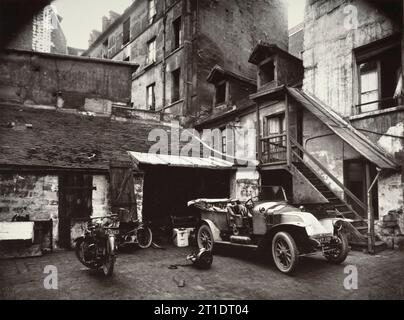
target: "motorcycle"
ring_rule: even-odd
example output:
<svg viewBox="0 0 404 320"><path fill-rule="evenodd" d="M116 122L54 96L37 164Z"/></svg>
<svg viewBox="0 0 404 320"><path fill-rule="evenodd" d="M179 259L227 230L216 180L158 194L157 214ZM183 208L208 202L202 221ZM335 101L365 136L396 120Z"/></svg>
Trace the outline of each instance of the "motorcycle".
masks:
<svg viewBox="0 0 404 320"><path fill-rule="evenodd" d="M121 222L121 233L120 237L119 246L123 246L135 244L140 248L145 249L149 248L152 244L153 239L151 230L148 225L143 223L137 220L125 224Z"/></svg>
<svg viewBox="0 0 404 320"><path fill-rule="evenodd" d="M75 240L75 252L76 256L81 263L88 268L95 270L102 269L104 275L108 277L112 275L116 258L116 238L119 234L119 215L107 215L109 216L92 218L87 223L84 236L81 237Z"/></svg>

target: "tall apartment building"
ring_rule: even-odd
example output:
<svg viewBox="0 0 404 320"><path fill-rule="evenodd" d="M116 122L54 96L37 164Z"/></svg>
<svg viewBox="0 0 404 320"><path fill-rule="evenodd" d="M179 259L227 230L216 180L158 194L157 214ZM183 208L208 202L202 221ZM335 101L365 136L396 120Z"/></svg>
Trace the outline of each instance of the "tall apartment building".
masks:
<svg viewBox="0 0 404 320"><path fill-rule="evenodd" d="M68 54L66 38L61 27L61 23L62 17L58 15L55 9L52 5L48 5L41 10L31 19L25 25L22 29L16 31L11 42L7 46L7 48L23 50L26 50L49 53ZM13 29L11 32L15 32Z"/></svg>
<svg viewBox="0 0 404 320"><path fill-rule="evenodd" d="M229 71L254 79L256 69L248 61L251 49L261 40L268 40L287 50L288 44L287 11L283 0L248 0L244 1L234 0L137 0L119 17L110 19L106 29L95 39L92 32L92 42L89 48L83 55L90 57L129 61L139 64L139 68L133 76L132 95L132 107L136 109L156 111L162 111L178 116L183 116L192 121L203 113L209 113L212 107L212 95L216 88L206 81L212 68L217 65Z"/></svg>

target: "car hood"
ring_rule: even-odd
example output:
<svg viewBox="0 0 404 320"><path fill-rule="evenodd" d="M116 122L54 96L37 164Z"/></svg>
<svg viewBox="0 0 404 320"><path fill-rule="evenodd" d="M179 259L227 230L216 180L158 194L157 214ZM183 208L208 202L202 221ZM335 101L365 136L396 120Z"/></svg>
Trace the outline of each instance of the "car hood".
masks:
<svg viewBox="0 0 404 320"><path fill-rule="evenodd" d="M289 224L305 228L308 235L311 236L317 236L329 234L332 234L333 232L332 228L328 228L323 224L312 214L307 212L303 212L296 208L287 204L286 202L264 202L260 203L257 203L254 208L254 214L263 215L280 215L280 224Z"/></svg>

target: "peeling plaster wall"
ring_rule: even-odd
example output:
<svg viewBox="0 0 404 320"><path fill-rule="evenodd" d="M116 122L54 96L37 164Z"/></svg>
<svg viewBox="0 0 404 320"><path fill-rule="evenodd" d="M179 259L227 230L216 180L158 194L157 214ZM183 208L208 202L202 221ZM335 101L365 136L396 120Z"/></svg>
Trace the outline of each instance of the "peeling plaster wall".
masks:
<svg viewBox="0 0 404 320"><path fill-rule="evenodd" d="M389 36L401 30L401 23L393 20L385 11L389 6L391 10L391 4L383 8L383 2L379 4L364 0L355 0L351 1L345 0L309 0L306 8L305 23L304 48L303 58L305 67L304 90L310 92L330 106L343 116L351 116L351 107L354 103L353 90L354 77L353 72L353 49ZM353 5L356 9L358 20L358 27L347 29L345 25L349 25L349 11L344 11ZM402 11L397 9L395 13L400 17Z"/></svg>
<svg viewBox="0 0 404 320"><path fill-rule="evenodd" d="M215 63L230 71L244 75L253 79L256 79L256 67L248 62L249 57L255 45L261 40L276 44L287 51L288 47L287 11L284 1L274 0L224 0L218 1L208 0L199 2L198 39L194 54L197 58L198 86L198 110L211 110L213 88L205 81Z"/></svg>
<svg viewBox="0 0 404 320"><path fill-rule="evenodd" d="M349 160L358 159L361 157L359 153L354 150L342 140L331 132L327 127L312 114L305 110L303 114L303 147L327 169L342 183L344 183L344 160ZM336 192L339 196L343 197L344 193L342 189L337 185L319 168L306 156L305 159L325 180L331 189Z"/></svg>
<svg viewBox="0 0 404 320"><path fill-rule="evenodd" d="M246 201L252 196L258 195L258 188L260 184L260 175L258 171L253 168L247 169L239 169L231 175L230 182L230 197L233 199L237 199L241 201Z"/></svg>
<svg viewBox="0 0 404 320"><path fill-rule="evenodd" d="M92 215L94 217L106 216L109 212L110 208L109 189L109 182L107 177L102 175L94 175L93 178L93 185L97 190L93 190L92 197L92 206L93 210Z"/></svg>
<svg viewBox="0 0 404 320"><path fill-rule="evenodd" d="M379 207L379 212L381 217L387 215L389 211L399 209L404 207L404 201L403 203L404 195L404 186L402 176L400 173L383 173L380 178L378 185Z"/></svg>
<svg viewBox="0 0 404 320"><path fill-rule="evenodd" d="M16 214L24 216L28 214L31 221L40 220L53 220L53 235L54 243L58 236L58 207L59 203L58 199L58 177L46 175L42 176L35 175L13 174L0 174L0 221L5 221L10 222Z"/></svg>
<svg viewBox="0 0 404 320"><path fill-rule="evenodd" d="M363 129L383 134L387 134L392 136L384 136L377 134L365 132L369 139L380 147L399 164L404 165L404 139L399 137L404 137L404 109L400 108L391 112L375 114L375 115L361 119L352 120L352 124L358 129ZM380 216L384 216L391 210L396 210L403 206L404 192L404 169L402 166L401 172L391 173L384 173L381 177L378 184L379 192L379 210Z"/></svg>

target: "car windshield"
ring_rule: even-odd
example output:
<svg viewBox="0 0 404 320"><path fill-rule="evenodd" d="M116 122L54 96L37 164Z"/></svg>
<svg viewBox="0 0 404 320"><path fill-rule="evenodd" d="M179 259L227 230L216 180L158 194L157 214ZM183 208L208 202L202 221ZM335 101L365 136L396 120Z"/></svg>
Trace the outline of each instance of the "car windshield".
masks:
<svg viewBox="0 0 404 320"><path fill-rule="evenodd" d="M280 186L261 186L259 189L259 196L260 201L286 201L287 199L284 189Z"/></svg>

